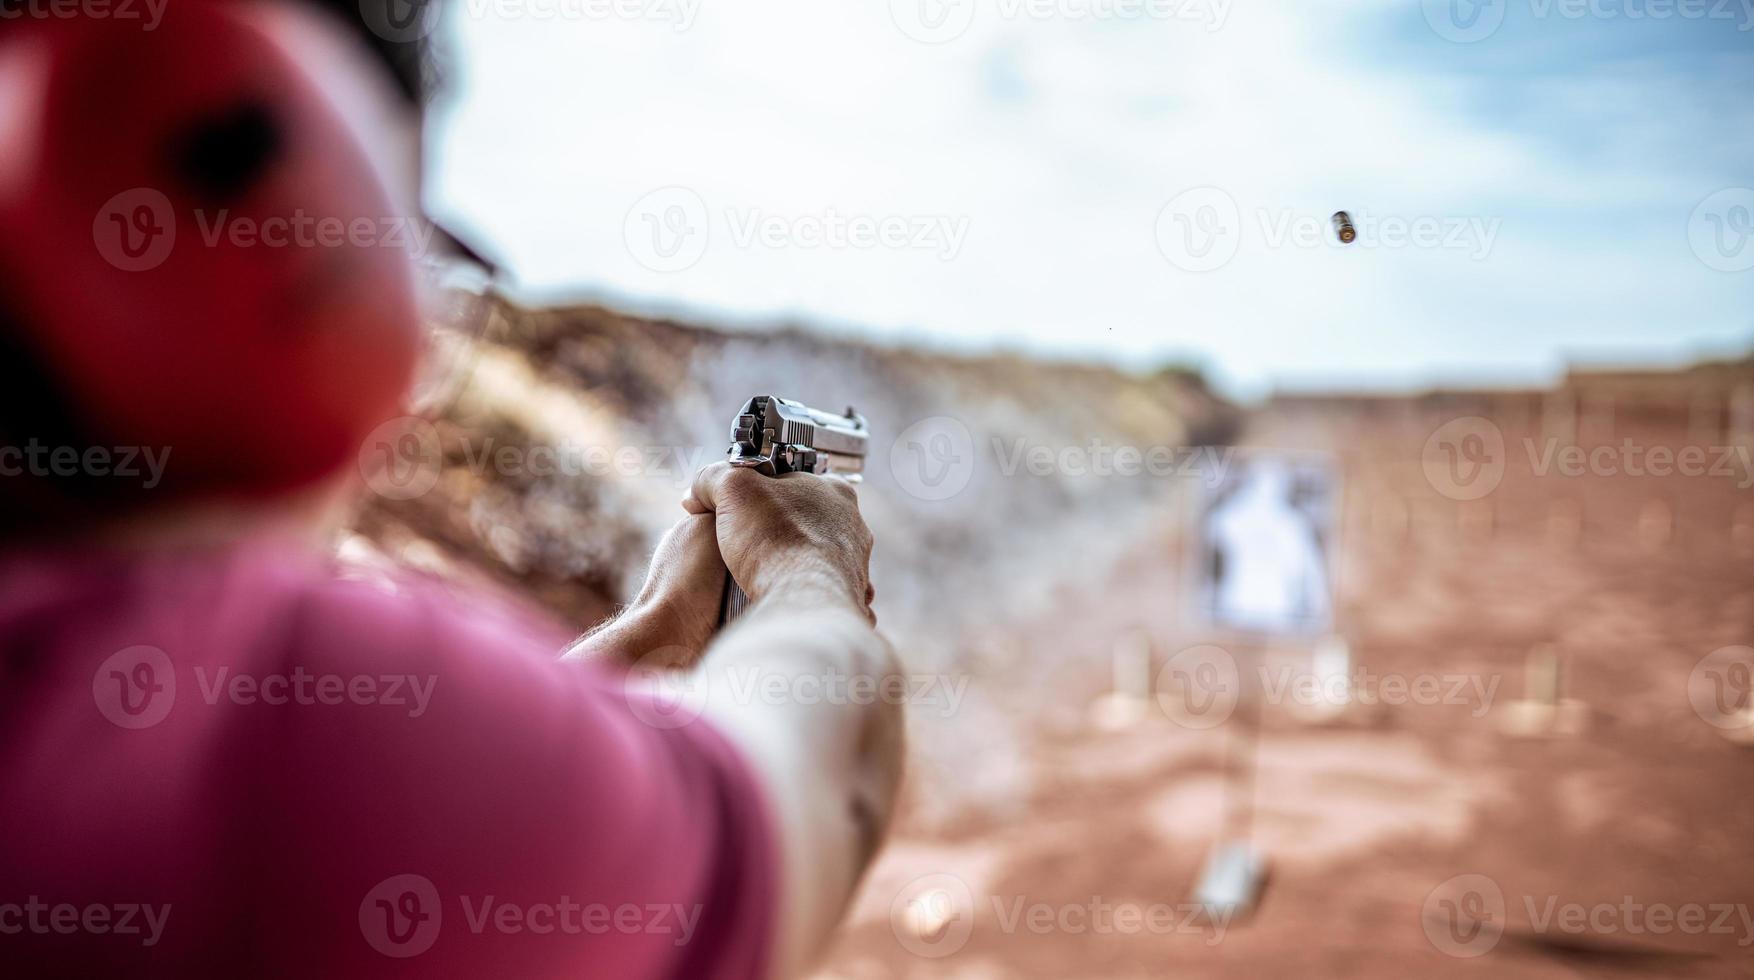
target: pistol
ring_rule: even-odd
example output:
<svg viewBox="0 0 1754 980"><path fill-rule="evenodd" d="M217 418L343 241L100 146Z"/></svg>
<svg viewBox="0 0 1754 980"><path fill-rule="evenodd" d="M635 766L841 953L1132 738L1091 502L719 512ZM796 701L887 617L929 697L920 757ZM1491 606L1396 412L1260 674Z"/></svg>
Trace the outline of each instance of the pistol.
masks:
<svg viewBox="0 0 1754 980"><path fill-rule="evenodd" d="M751 467L770 477L792 472L838 475L856 483L861 477L867 452L868 430L866 420L849 406L843 415L814 409L796 401L769 395L757 395L747 401L732 422L728 460L731 466ZM743 613L749 599L727 570L719 618L722 627Z"/></svg>

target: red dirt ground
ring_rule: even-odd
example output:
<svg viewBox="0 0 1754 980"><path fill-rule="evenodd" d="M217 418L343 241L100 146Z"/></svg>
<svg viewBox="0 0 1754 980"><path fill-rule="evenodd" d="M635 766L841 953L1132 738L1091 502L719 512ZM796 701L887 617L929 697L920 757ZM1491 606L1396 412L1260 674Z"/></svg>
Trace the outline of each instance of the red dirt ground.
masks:
<svg viewBox="0 0 1754 980"><path fill-rule="evenodd" d="M1270 859L1270 878L1256 915L1222 930L1191 927L1174 907L1155 923L1090 920L1090 904L1138 911L1186 903L1222 814L1223 759L1242 715L1211 731L1184 727L1155 710L1138 726L1110 732L1091 723L1089 705L1110 686L1111 649L1127 630L1148 631L1157 664L1203 637L1177 615L1181 564L1173 503L1130 560L1026 622L1009 624L982 641L962 707L948 717L916 707L909 805L820 974L824 977L1709 977L1754 976L1754 748L1735 746L1691 709L1687 686L1702 658L1722 646L1754 643L1754 512L1739 477L1567 477L1532 473L1521 439L1543 437L1528 413L1482 397L1474 402L1268 413L1255 421L1252 443L1333 449L1345 464L1346 504L1340 551L1340 618L1358 669L1380 676L1459 675L1495 691L1452 704L1358 705L1324 726L1299 722L1294 704L1268 704L1259 754L1256 839ZM1435 492L1421 467L1421 448L1437 425L1462 414L1491 416L1511 446L1503 484L1482 500L1458 503ZM1587 703L1582 734L1528 739L1501 730L1524 687L1524 664L1536 644L1551 644L1565 663L1564 695ZM1444 883L1459 875L1486 875L1503 899L1481 905L1483 923L1452 920ZM1685 425L1622 418L1610 439L1682 445ZM1545 912L1574 904L1595 917L1569 932ZM1268 664L1299 664L1306 652L1292 645L1268 653ZM1040 905L1051 922L1037 929L1016 914ZM1489 948L1476 958L1453 955L1468 938ZM1684 933L1664 915L1702 916Z"/></svg>

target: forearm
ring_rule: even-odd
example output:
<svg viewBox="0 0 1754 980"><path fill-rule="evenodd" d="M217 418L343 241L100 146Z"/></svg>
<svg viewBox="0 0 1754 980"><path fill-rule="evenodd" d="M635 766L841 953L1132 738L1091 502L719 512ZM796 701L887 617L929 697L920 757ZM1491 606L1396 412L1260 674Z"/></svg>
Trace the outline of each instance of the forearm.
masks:
<svg viewBox="0 0 1754 980"><path fill-rule="evenodd" d="M643 669L687 668L698 662L701 654L710 641L712 631L700 631L683 622L665 605L644 605L636 603L590 630L563 651L562 660L598 663L619 668L638 666Z"/></svg>
<svg viewBox="0 0 1754 980"><path fill-rule="evenodd" d="M805 968L832 930L887 828L902 767L902 726L897 667L892 653L861 611L832 595L800 583L795 590L780 589L757 603L713 645L703 666L708 719L741 749L767 790L784 851L786 890L776 945L775 976L789 976Z"/></svg>

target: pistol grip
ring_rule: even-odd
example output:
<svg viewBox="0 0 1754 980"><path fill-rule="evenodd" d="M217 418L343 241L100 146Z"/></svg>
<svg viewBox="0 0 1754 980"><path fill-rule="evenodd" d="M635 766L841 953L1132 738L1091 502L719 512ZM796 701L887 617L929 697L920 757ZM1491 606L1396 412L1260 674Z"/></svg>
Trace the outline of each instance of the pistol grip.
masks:
<svg viewBox="0 0 1754 980"><path fill-rule="evenodd" d="M727 569L719 616L719 624L721 628L740 617L747 607L749 600Z"/></svg>

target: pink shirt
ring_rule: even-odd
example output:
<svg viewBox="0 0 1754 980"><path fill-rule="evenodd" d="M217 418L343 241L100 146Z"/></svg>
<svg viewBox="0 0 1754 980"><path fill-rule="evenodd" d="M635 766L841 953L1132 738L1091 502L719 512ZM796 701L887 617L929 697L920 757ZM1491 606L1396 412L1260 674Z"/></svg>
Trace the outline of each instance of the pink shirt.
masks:
<svg viewBox="0 0 1754 980"><path fill-rule="evenodd" d="M603 669L553 661L567 634L525 611L425 581L390 586L338 580L304 554L259 546L199 555L131 557L68 554L0 557L0 962L6 975L172 977L746 978L763 974L777 907L777 849L757 787L732 748L703 721L676 725Z"/></svg>

